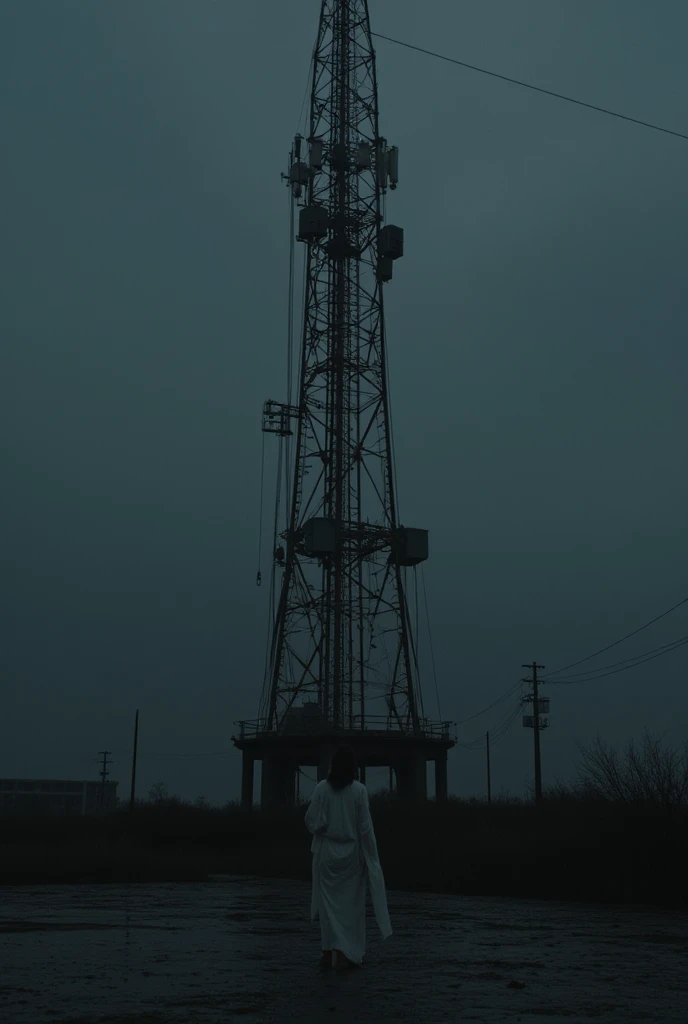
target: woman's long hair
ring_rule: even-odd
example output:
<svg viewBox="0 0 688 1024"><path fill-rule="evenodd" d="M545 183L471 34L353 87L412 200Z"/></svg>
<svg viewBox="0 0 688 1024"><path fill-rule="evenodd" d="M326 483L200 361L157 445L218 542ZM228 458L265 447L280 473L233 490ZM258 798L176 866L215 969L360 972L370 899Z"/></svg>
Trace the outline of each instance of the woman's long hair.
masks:
<svg viewBox="0 0 688 1024"><path fill-rule="evenodd" d="M334 752L328 776L328 781L335 790L340 790L351 784L358 777L358 769L356 753L350 745L340 745Z"/></svg>

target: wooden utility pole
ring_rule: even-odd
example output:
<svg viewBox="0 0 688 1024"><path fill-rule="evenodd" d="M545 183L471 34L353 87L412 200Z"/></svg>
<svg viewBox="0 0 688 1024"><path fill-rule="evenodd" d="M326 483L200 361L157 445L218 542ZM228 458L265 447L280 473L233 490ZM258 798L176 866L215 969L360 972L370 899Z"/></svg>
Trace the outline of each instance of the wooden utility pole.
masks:
<svg viewBox="0 0 688 1024"><path fill-rule="evenodd" d="M130 813L133 813L135 802L135 790L136 768L137 754L138 732L139 711L137 708L135 719L135 725L134 742L132 764L131 791L130 800Z"/></svg>
<svg viewBox="0 0 688 1024"><path fill-rule="evenodd" d="M538 679L537 674L538 670L544 670L545 667L534 662L529 665L522 665L522 667L532 669L532 679L525 679L522 681L533 684L533 716L534 744L535 803L540 803L542 796L541 760L540 743L540 724L538 690Z"/></svg>
<svg viewBox="0 0 688 1024"><path fill-rule="evenodd" d="M100 810L103 811L105 806L105 784L107 776L110 774L107 770L108 760L107 761L108 755L112 752L106 751L102 751L97 754L103 757L103 761L100 774L101 776L100 801Z"/></svg>
<svg viewBox="0 0 688 1024"><path fill-rule="evenodd" d="M490 754L489 731L486 734L486 742L487 764L487 800L488 804L491 804L491 784L490 761Z"/></svg>

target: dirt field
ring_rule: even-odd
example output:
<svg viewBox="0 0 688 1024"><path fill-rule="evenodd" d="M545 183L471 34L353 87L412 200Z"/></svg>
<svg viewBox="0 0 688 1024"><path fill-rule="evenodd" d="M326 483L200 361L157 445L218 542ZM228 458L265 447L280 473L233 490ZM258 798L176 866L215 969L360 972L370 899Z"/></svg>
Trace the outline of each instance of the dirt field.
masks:
<svg viewBox="0 0 688 1024"><path fill-rule="evenodd" d="M5 1024L168 1024L216 1024L235 1021L256 1024L340 1022L344 1024L377 1024L385 1019L403 1024L432 1024L439 1021L522 1022L602 1021L688 1023L688 915L631 908L620 909L487 898L479 899L389 892L394 937L382 943L371 918L367 961L361 970L341 973L319 969L319 931L307 918L310 891L304 883L221 877L204 885L59 886L0 888L0 1019Z"/></svg>

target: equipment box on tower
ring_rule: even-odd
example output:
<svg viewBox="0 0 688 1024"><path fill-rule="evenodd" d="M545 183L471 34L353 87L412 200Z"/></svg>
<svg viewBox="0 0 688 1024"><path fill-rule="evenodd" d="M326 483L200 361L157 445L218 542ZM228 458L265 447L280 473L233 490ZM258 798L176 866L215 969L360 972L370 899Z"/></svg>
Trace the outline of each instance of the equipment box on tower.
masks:
<svg viewBox="0 0 688 1024"><path fill-rule="evenodd" d="M396 553L399 564L403 566L412 566L420 563L428 559L429 552L428 537L428 530L401 527L398 531L396 541Z"/></svg>
<svg viewBox="0 0 688 1024"><path fill-rule="evenodd" d="M393 225L387 225L380 230L379 235L378 252L380 257L388 257L393 260L403 256L403 229Z"/></svg>
<svg viewBox="0 0 688 1024"><path fill-rule="evenodd" d="M335 525L332 520L325 518L313 518L306 522L303 527L304 547L306 554L310 556L321 557L334 554L336 547L336 536Z"/></svg>

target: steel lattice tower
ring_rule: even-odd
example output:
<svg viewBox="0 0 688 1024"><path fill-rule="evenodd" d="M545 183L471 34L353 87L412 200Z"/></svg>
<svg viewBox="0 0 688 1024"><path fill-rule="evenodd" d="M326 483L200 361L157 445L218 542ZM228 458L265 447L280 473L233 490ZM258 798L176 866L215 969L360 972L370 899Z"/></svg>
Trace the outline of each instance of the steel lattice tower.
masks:
<svg viewBox="0 0 688 1024"><path fill-rule="evenodd" d="M404 528L398 523L387 375L383 288L391 280L394 261L403 254L403 230L384 221L385 196L398 182L398 153L379 132L375 54L372 44L367 0L323 0L313 59L309 135L296 137L286 178L293 199L292 220L306 249L304 310L297 403L266 402L262 429L287 440L289 463L289 521L275 552L275 568L281 576L258 723L243 723L238 745L251 756L263 759L263 802L279 802L266 779L266 758L280 757L280 772L304 763L316 763L323 775L323 752L336 737L357 738L363 763L393 764L402 778L404 766L389 748L389 741L405 740L404 754L421 749L421 761L442 756L427 745L440 743L446 766L446 750L452 745L447 724L429 723L424 716L417 657L405 589L406 568L423 562L428 556L428 531ZM312 738L318 736L319 749L313 762ZM370 696L385 704L370 711ZM377 736L377 753L369 746Z"/></svg>

